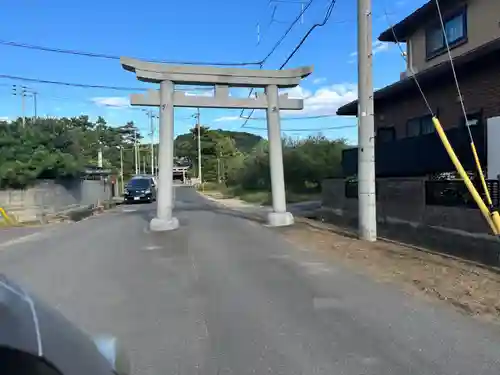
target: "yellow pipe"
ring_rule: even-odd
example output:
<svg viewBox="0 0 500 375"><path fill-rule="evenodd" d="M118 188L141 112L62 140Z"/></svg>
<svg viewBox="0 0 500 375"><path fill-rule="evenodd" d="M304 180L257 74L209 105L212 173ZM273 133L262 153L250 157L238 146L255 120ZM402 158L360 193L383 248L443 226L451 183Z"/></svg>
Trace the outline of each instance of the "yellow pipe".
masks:
<svg viewBox="0 0 500 375"><path fill-rule="evenodd" d="M498 231L499 234L500 232L500 215L498 211L493 211L491 215L492 215L492 220Z"/></svg>
<svg viewBox="0 0 500 375"><path fill-rule="evenodd" d="M490 207L493 205L491 197L486 182L481 166L476 148L474 143L473 140L471 143L471 147L474 157L477 169L478 169L479 174L481 181L485 194L487 202Z"/></svg>
<svg viewBox="0 0 500 375"><path fill-rule="evenodd" d="M439 121L436 117L433 117L432 120L436 130L449 156L457 171L460 175L464 182L471 195L478 206L485 219L489 225L495 235L499 235L500 227L497 227L490 216L490 212L474 186L464 169L456 155Z"/></svg>
<svg viewBox="0 0 500 375"><path fill-rule="evenodd" d="M8 224L13 224L13 222L9 216L6 212L1 206L0 209L0 217L1 215Z"/></svg>

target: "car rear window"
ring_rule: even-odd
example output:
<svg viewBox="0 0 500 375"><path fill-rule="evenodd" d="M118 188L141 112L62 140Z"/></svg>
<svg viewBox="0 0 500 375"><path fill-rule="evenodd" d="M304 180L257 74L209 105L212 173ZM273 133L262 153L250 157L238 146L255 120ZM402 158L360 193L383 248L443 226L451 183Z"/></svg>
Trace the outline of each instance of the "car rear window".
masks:
<svg viewBox="0 0 500 375"><path fill-rule="evenodd" d="M130 180L129 184L127 184L131 187L144 188L146 188L150 186L150 180L148 179L140 178L136 178L138 179L134 179Z"/></svg>

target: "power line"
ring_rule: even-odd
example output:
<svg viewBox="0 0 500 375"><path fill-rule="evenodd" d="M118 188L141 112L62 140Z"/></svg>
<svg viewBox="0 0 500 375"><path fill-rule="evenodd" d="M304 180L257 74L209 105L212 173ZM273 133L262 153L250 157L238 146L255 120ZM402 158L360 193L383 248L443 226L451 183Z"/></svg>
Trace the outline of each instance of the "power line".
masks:
<svg viewBox="0 0 500 375"><path fill-rule="evenodd" d="M355 128L358 126L356 125L346 125L344 126L327 127L319 128L306 128L286 129L281 129L281 132L310 132L317 131L336 130L340 130L350 128ZM246 127L246 129L257 130L267 130L267 128L255 127L253 127L249 126L251 127Z"/></svg>
<svg viewBox="0 0 500 375"><path fill-rule="evenodd" d="M327 11L324 19L323 22L314 24L308 31L304 36L299 43L288 57L284 63L280 66L279 70L283 69L283 68L297 52L309 36L315 28L324 26L327 22L331 16L334 7L336 3L336 0L332 0L331 4Z"/></svg>
<svg viewBox="0 0 500 375"><path fill-rule="evenodd" d="M275 44L267 55L261 61L245 62L209 62L191 61L167 60L144 58L136 58L138 59L158 63L194 65L234 66L262 66L281 44L283 41L289 34L293 28L301 19L304 14L315 0L310 0L303 8L295 20L291 23L289 27L282 36ZM56 48L11 41L4 40L0 40L0 45L4 45L13 47L44 51L65 54L75 55L113 60L120 60L120 56L116 55L93 52L69 49Z"/></svg>
<svg viewBox="0 0 500 375"><path fill-rule="evenodd" d="M10 75L0 74L0 78L26 82L57 85L71 87L102 89L120 91L147 91L149 88L139 87L129 87L105 85L88 84L71 82L48 80ZM74 50L67 50L56 48L52 48L0 40L0 44L23 48L34 49L52 52L62 53L117 60L119 56L110 55ZM261 62L241 63L237 64L227 63L214 63L210 65L259 65L261 69L263 65L279 46L288 35L295 25L310 6L314 0L310 0L283 35L275 44L271 50ZM317 24L313 26L281 67L280 70L284 67L297 51L313 29L318 26L322 26L328 19L331 13L335 0L331 3L323 24ZM204 65L209 63L193 62L177 62L179 63ZM148 61L155 62L172 63L171 61L149 59ZM189 91L206 90L207 88L204 87L200 89L195 88L185 89ZM251 114L247 117L245 122L242 127L244 127L255 110L252 110ZM242 111L239 116L242 117L244 111ZM212 88L207 89L212 91ZM252 94L252 89L249 96Z"/></svg>
<svg viewBox="0 0 500 375"><path fill-rule="evenodd" d="M275 20L275 15L279 5L281 5L280 3L300 5L301 7L301 12L299 16L302 25L304 22L304 14L305 10L304 8L306 4L311 1L305 0L292 1L286 0L280 1L269 1L268 6L272 7L272 11L270 19L265 32L266 34L273 23L285 24L289 24L291 21L279 21L279 22ZM257 22L257 45L261 44L260 43L261 37L261 33L260 22Z"/></svg>
<svg viewBox="0 0 500 375"><path fill-rule="evenodd" d="M60 81L46 80L42 79L0 74L0 79L8 79L18 81L37 83L45 84L49 84L72 87L88 88L105 89L119 91L148 91L150 88L140 87L126 87L120 86L100 85L80 83ZM180 87L176 87L175 90L178 91L186 91L190 92L195 91L212 91L214 87L194 87L190 88ZM7 84L0 84L2 86L10 86Z"/></svg>
<svg viewBox="0 0 500 375"><path fill-rule="evenodd" d="M285 61L279 68L279 70L282 70L300 48L315 28L324 26L330 18L337 0L332 0L327 10L324 18L322 22L314 24L303 37L288 57ZM255 109L252 109L250 115L246 117L244 122L241 127L241 128L245 127L248 121L251 117L255 111ZM243 111L240 113L240 117L242 117Z"/></svg>
<svg viewBox="0 0 500 375"><path fill-rule="evenodd" d="M328 114L330 115L325 115L305 116L288 117L284 117L280 120L284 121L303 120L310 120L328 118L336 117L336 115L332 114ZM249 120L254 121L267 121L267 117L258 117L254 118L249 118Z"/></svg>
<svg viewBox="0 0 500 375"><path fill-rule="evenodd" d="M72 87L89 88L104 89L120 91L147 91L147 88L129 87L113 86L101 85L87 84L58 81L47 80L16 76L10 75L0 74L0 78L20 81L27 82L58 85Z"/></svg>
<svg viewBox="0 0 500 375"><path fill-rule="evenodd" d="M292 22L288 28L279 40L278 40L270 51L262 61L262 65L266 62L269 57L274 53L276 49L280 46L283 41L289 34L293 28L302 18L302 17L307 10L312 4L314 0L310 0L304 7L299 14L296 19Z"/></svg>
<svg viewBox="0 0 500 375"><path fill-rule="evenodd" d="M48 80L10 75L0 74L0 78L18 81L35 83L59 85L61 86L87 88L112 90L117 91L147 91L149 88L137 87L128 87L105 85L88 84L71 82ZM51 52L68 54L115 60L119 60L121 56L83 51L48 47L2 40L0 40L0 44L15 47L39 50ZM265 58L258 62L231 63L221 62L210 63L202 62L185 62L177 61L175 63L199 65L258 65L262 68L262 66L284 40L298 21L314 0L310 0L284 34L275 44ZM144 59L151 62L168 63L174 63L173 61L149 59ZM195 91L198 89L191 89L190 91ZM239 115L242 116L243 112Z"/></svg>
<svg viewBox="0 0 500 375"><path fill-rule="evenodd" d="M112 60L120 60L120 56L116 55L100 53L85 51L42 46L12 41L0 40L0 45L2 45L20 48L65 54L84 56L88 57ZM241 66L260 65L260 62L214 62L192 61L168 60L145 58L137 58L139 59L151 62L172 64L195 65L233 66Z"/></svg>
<svg viewBox="0 0 500 375"><path fill-rule="evenodd" d="M273 3L280 3L297 4L302 4L306 2L302 0L270 0L269 3L270 6Z"/></svg>
<svg viewBox="0 0 500 375"><path fill-rule="evenodd" d="M293 28L302 17L307 10L312 4L314 0L310 0L302 10L295 20L291 23L289 27L278 41L274 45L271 50L261 62L260 69L261 69L267 60L276 50L283 41L289 34ZM243 119L244 109L242 109L239 116L239 117ZM254 89L252 88L249 92L248 98L252 95ZM255 110L252 110L251 114L247 117L251 117ZM244 127L246 125L246 121L245 123L240 127Z"/></svg>

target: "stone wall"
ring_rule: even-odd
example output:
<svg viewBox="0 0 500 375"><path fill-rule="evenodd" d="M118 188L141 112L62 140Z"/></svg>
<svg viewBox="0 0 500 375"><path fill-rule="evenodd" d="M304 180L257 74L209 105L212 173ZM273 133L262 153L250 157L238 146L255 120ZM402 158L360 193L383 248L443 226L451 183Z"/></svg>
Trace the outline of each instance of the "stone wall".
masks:
<svg viewBox="0 0 500 375"><path fill-rule="evenodd" d="M9 190L0 190L0 207L17 216L24 216L27 218L33 219L43 214L59 212L74 205L84 205L86 206L95 205L99 202L111 199L112 195L112 187L108 182L97 180L70 179L61 181L45 180L38 181L35 186L27 189L21 190L7 189Z"/></svg>
<svg viewBox="0 0 500 375"><path fill-rule="evenodd" d="M378 231L379 235L444 252L489 264L494 264L500 266L500 243L499 239L491 235L490 229L478 209L438 206L427 206L425 202L425 180L421 178L389 178L377 180L377 209ZM337 224L356 228L358 219L358 199L346 198L345 189L345 181L341 179L331 179L323 181L322 188L322 218Z"/></svg>

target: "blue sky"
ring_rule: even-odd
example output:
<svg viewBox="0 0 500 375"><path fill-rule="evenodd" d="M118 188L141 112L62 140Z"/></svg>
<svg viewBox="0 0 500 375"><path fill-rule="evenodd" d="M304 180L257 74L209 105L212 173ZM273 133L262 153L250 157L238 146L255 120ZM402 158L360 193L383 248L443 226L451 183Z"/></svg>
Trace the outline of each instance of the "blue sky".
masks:
<svg viewBox="0 0 500 375"><path fill-rule="evenodd" d="M301 11L301 4L278 3L274 22L270 23L272 10L268 0L150 0L146 2L125 1L3 0L0 15L0 40L116 55L187 61L255 61L263 58ZM357 132L355 119L330 117L319 119L287 120L287 116L299 117L315 115L333 114L338 106L357 98L357 69L355 61L356 39L356 0L338 0L328 25L317 28L286 67L314 65L314 73L290 94L306 97L305 108L302 112L283 116L282 127L285 134L294 137L318 133L317 129L326 129L321 132L331 138L347 137L352 144L356 142ZM0 118L15 118L21 115L21 98L12 95L12 84L24 85L38 92L38 116L76 116L87 113L90 117L103 116L110 125L121 125L132 119L145 133L148 126L146 114L140 109L127 106L128 95L133 92L80 88L0 79ZM118 61L39 51L0 45L0 74L67 82L130 87L149 87L136 80L134 74L122 70ZM302 23L298 23L280 46L265 64L264 68L278 68L311 25L323 19L329 0L313 0L311 7L305 12ZM404 63L396 46L374 43L374 87L382 87L399 79L400 72L404 70ZM388 11L391 22L396 22L424 3L424 0L373 0L374 18L374 39L389 26L383 11ZM207 109L201 112L202 122L213 128L244 130L266 136L266 131L252 128L265 128L265 121L249 121L246 128L241 128L243 121L237 118L239 111ZM192 126L194 109L176 109L176 134L184 133ZM32 99L26 98L26 115L33 115ZM260 43L257 43L257 23L261 24ZM265 115L256 110L254 117L261 118ZM292 129L308 129L299 132ZM340 127L335 130L325 128Z"/></svg>

